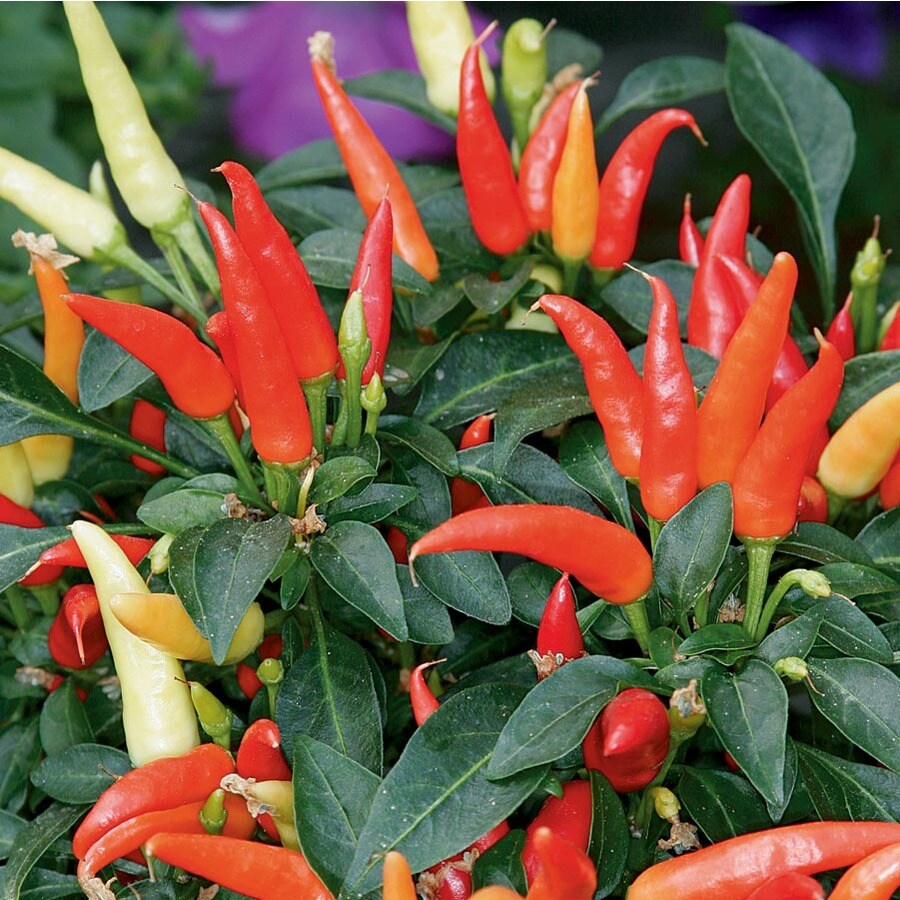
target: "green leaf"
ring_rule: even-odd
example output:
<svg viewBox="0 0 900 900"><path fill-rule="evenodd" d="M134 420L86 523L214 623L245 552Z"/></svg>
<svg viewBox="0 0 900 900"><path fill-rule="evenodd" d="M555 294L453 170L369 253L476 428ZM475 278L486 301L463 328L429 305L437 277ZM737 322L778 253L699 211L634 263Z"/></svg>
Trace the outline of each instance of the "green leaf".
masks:
<svg viewBox="0 0 900 900"><path fill-rule="evenodd" d="M357 494L350 496L345 495L329 502L325 515L326 520L330 525L347 519L372 524L380 522L415 499L418 493L415 488L403 485L372 483Z"/></svg>
<svg viewBox="0 0 900 900"><path fill-rule="evenodd" d="M612 309L618 317L642 337L646 339L653 302L651 285L641 273L629 270L613 280L601 292L602 303ZM663 279L669 287L678 306L680 330L683 337L687 336L687 318L694 275L694 268L677 260L664 260L643 266L642 271Z"/></svg>
<svg viewBox="0 0 900 900"><path fill-rule="evenodd" d="M844 760L807 745L796 743L800 771L819 818L828 821L900 821L900 775L886 769Z"/></svg>
<svg viewBox="0 0 900 900"><path fill-rule="evenodd" d="M310 557L313 567L335 592L398 640L407 640L408 632L403 610L403 597L396 577L394 559L384 539L374 527L360 522L344 521L331 526L313 542Z"/></svg>
<svg viewBox="0 0 900 900"><path fill-rule="evenodd" d="M874 396L900 380L900 350L890 350L856 356L845 362L844 378L841 393L829 423L832 432L838 428L860 407Z"/></svg>
<svg viewBox="0 0 900 900"><path fill-rule="evenodd" d="M467 275L461 283L466 296L476 308L490 315L496 313L510 303L529 281L536 260L525 258L507 279L497 281L478 273Z"/></svg>
<svg viewBox="0 0 900 900"><path fill-rule="evenodd" d="M620 684L645 687L653 686L652 679L636 667L612 657L590 656L571 661L533 688L513 714L500 736L488 769L488 778L500 780L540 764L553 762L580 745L594 720L603 708L616 694Z"/></svg>
<svg viewBox="0 0 900 900"><path fill-rule="evenodd" d="M810 687L808 692L814 705L849 741L896 772L900 769L900 680L893 672L874 662L860 659L819 659L808 661L809 674L814 688Z"/></svg>
<svg viewBox="0 0 900 900"><path fill-rule="evenodd" d="M332 747L300 733L294 741L293 771L295 820L302 850L310 866L336 896L348 870L380 783L379 777Z"/></svg>
<svg viewBox="0 0 900 900"><path fill-rule="evenodd" d="M714 769L683 767L677 792L690 820L694 821L709 841L718 842L750 832L771 827L771 822L765 804L746 779L738 775Z"/></svg>
<svg viewBox="0 0 900 900"><path fill-rule="evenodd" d="M446 282L464 277L473 271L490 272L497 268L498 258L484 248L473 230L463 189L458 186L435 194L417 204L423 224L440 258L442 279Z"/></svg>
<svg viewBox="0 0 900 900"><path fill-rule="evenodd" d="M590 771L590 777L593 806L592 824L587 852L596 865L598 877L597 889L594 895L595 900L611 895L617 888L624 875L631 838L621 801L606 778L596 771Z"/></svg>
<svg viewBox="0 0 900 900"><path fill-rule="evenodd" d="M529 560L512 569L506 579L514 616L529 626L538 627L547 600L554 585L561 575L558 571L536 562Z"/></svg>
<svg viewBox="0 0 900 900"><path fill-rule="evenodd" d="M459 470L456 455L456 449L450 440L438 429L415 418L396 415L389 415L380 417L378 425L378 435L383 439L402 444L420 456L429 464L444 474L451 477L457 475Z"/></svg>
<svg viewBox="0 0 900 900"><path fill-rule="evenodd" d="M372 482L377 472L367 460L356 456L345 456L329 459L316 469L308 499L310 503L321 505L343 496L362 482Z"/></svg>
<svg viewBox="0 0 900 900"><path fill-rule="evenodd" d="M818 603L796 618L774 630L759 644L756 655L770 665L786 657L806 658L814 644L825 616L825 606Z"/></svg>
<svg viewBox="0 0 900 900"><path fill-rule="evenodd" d="M422 344L416 339L397 334L392 336L388 352L387 360L383 382L398 396L403 396L409 393L419 382L440 360L456 335L451 335L436 344ZM429 298L417 294L413 310L418 311Z"/></svg>
<svg viewBox="0 0 900 900"><path fill-rule="evenodd" d="M26 725L18 723L6 726L0 733L0 808L4 807L23 787L27 781L28 774L37 761L40 754L40 747L38 727L38 721L35 717Z"/></svg>
<svg viewBox="0 0 900 900"><path fill-rule="evenodd" d="M834 220L840 198L852 165L855 149L855 135L850 108L835 87L809 61L778 41L744 24L727 25L726 91L737 126L789 192L797 205L802 232L815 270L826 315L833 309L836 268Z"/></svg>
<svg viewBox="0 0 900 900"><path fill-rule="evenodd" d="M733 521L733 510L730 486L725 482L712 485L700 493L670 519L661 530L654 551L654 572L657 584L664 597L672 603L679 615L687 613L706 592L721 567L730 543Z"/></svg>
<svg viewBox="0 0 900 900"><path fill-rule="evenodd" d="M850 600L855 600L869 596L895 592L900 590L900 582L875 568L848 562L826 564L818 571L831 583L832 594L838 594Z"/></svg>
<svg viewBox="0 0 900 900"><path fill-rule="evenodd" d="M37 561L43 551L61 542L70 536L66 527L28 528L0 524L0 590L5 590L25 575Z"/></svg>
<svg viewBox="0 0 900 900"><path fill-rule="evenodd" d="M291 524L286 516L277 516L266 521L252 522L246 519L222 519L205 528L194 528L180 534L170 546L168 572L172 585L201 634L209 639L213 657L220 665L227 652L238 625L251 602L256 599L281 557L291 536Z"/></svg>
<svg viewBox="0 0 900 900"><path fill-rule="evenodd" d="M51 757L75 745L90 742L95 738L82 703L77 694L74 681L70 677L45 700L41 710L39 731L41 744L46 755Z"/></svg>
<svg viewBox="0 0 900 900"><path fill-rule="evenodd" d="M295 736L303 734L328 745L378 775L381 771L382 759L381 717L371 669L366 656L357 643L327 625L319 615L313 615L313 632L309 646L288 670L278 692L275 718L282 736L282 748L292 757Z"/></svg>
<svg viewBox="0 0 900 900"><path fill-rule="evenodd" d="M890 573L900 579L900 505L870 520L857 536L856 541L871 555L876 566Z"/></svg>
<svg viewBox="0 0 900 900"><path fill-rule="evenodd" d="M341 228L360 233L364 232L367 222L366 217L353 190L325 185L308 185L281 189L268 192L265 198L278 219L286 229L304 237L321 230Z"/></svg>
<svg viewBox="0 0 900 900"><path fill-rule="evenodd" d="M786 801L784 780L788 710L787 693L781 680L771 667L759 660L751 659L740 673L732 673L713 668L704 675L701 684L701 694L706 705L710 723L724 746L768 804L778 806Z"/></svg>
<svg viewBox="0 0 900 900"><path fill-rule="evenodd" d="M121 398L131 396L149 388L156 378L153 372L119 345L99 331L91 330L87 335L79 360L78 375L79 404L84 411L91 412L105 408Z"/></svg>
<svg viewBox="0 0 900 900"><path fill-rule="evenodd" d="M564 27L558 26L550 30L546 38L547 50L547 72L550 77L558 73L561 69L574 63L578 63L583 73L588 74L594 72L599 68L603 55L602 48L594 41L577 32Z"/></svg>
<svg viewBox="0 0 900 900"><path fill-rule="evenodd" d="M718 651L731 652L751 650L757 644L741 625L729 623L712 623L695 631L682 641L677 649L677 653L686 657L711 653Z"/></svg>
<svg viewBox="0 0 900 900"><path fill-rule="evenodd" d="M725 88L725 68L719 61L693 56L669 56L656 59L637 67L622 80L615 97L598 122L594 133L598 135L621 117L630 111L679 105L687 100L720 92Z"/></svg>
<svg viewBox="0 0 900 900"><path fill-rule="evenodd" d="M284 573L281 579L279 587L279 598L282 608L286 610L293 609L301 599L308 585L311 572L311 566L308 556L298 556Z"/></svg>
<svg viewBox="0 0 900 900"><path fill-rule="evenodd" d="M310 142L269 162L256 173L256 180L263 191L270 191L278 188L312 183L346 177L346 171L335 141L328 139Z"/></svg>
<svg viewBox="0 0 900 900"><path fill-rule="evenodd" d="M472 889L476 890L491 885L499 885L507 887L523 896L527 891L526 875L521 857L525 844L526 836L524 831L517 829L508 833L495 844L479 855L475 861L472 871Z"/></svg>
<svg viewBox="0 0 900 900"><path fill-rule="evenodd" d="M456 133L456 120L433 106L427 98L425 81L420 74L404 69L388 69L346 80L342 85L349 95L381 102L409 110L417 116L441 128L452 135Z"/></svg>
<svg viewBox="0 0 900 900"><path fill-rule="evenodd" d="M410 640L414 643L440 645L448 643L453 640L454 632L450 617L444 604L423 586L413 586L408 566L396 565L396 577L402 593Z"/></svg>
<svg viewBox="0 0 900 900"><path fill-rule="evenodd" d="M823 564L838 562L851 562L863 565L872 565L873 561L863 546L830 526L814 522L800 522L795 532L779 543L777 551Z"/></svg>
<svg viewBox="0 0 900 900"><path fill-rule="evenodd" d="M794 604L794 608L799 609L822 607L824 611L824 617L818 632L818 638L845 655L884 664L890 664L893 659L893 654L889 643L881 631L863 611L843 597L833 595L828 598L822 599L803 597Z"/></svg>
<svg viewBox="0 0 900 900"><path fill-rule="evenodd" d="M243 492L237 480L229 476L217 473L202 476L186 481L176 490L142 504L135 515L145 524L163 533L178 534L191 528L209 525L225 516L225 495Z"/></svg>
<svg viewBox="0 0 900 900"><path fill-rule="evenodd" d="M94 743L83 743L71 746L43 760L32 773L31 780L34 785L54 799L64 803L76 804L93 803L115 780L115 776L120 776L132 769L128 754L115 748Z"/></svg>
<svg viewBox="0 0 900 900"><path fill-rule="evenodd" d="M542 781L547 767L538 767L498 783L487 780L485 770L499 734L525 692L509 684L486 684L463 690L448 699L413 734L400 757L381 786L364 829L342 895L356 898L380 885L381 863L385 851L396 850L404 854L413 871L420 871L460 851L512 814Z"/></svg>

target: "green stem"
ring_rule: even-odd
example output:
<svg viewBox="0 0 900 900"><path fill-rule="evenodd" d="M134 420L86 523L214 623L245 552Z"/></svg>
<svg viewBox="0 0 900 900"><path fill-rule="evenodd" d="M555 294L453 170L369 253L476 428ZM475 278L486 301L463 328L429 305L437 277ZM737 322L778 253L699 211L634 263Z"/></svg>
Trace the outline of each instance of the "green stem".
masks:
<svg viewBox="0 0 900 900"><path fill-rule="evenodd" d="M810 574L803 570L794 570L788 572L781 577L765 602L755 633L755 640L759 642L764 638L773 617L782 599L790 589L798 584L802 586L802 578L804 574Z"/></svg>
<svg viewBox="0 0 900 900"><path fill-rule="evenodd" d="M636 639L644 654L648 652L649 645L650 627L645 604L645 598L641 597L637 600L624 606L623 609Z"/></svg>
<svg viewBox="0 0 900 900"><path fill-rule="evenodd" d="M653 517L648 515L647 523L650 536L651 552L654 550L660 533L665 523L661 522Z"/></svg>
<svg viewBox="0 0 900 900"><path fill-rule="evenodd" d="M576 260L569 258L561 257L560 261L562 265L563 279L563 294L570 296L574 296L577 288L579 276L583 265L583 260Z"/></svg>
<svg viewBox="0 0 900 900"><path fill-rule="evenodd" d="M149 459L158 463L173 474L190 479L199 475L199 471L185 463L171 457L144 443L133 438L128 434L105 422L101 422L95 419L85 419L90 422L90 427L84 429L84 433L77 436L93 439L100 443L136 455Z"/></svg>
<svg viewBox="0 0 900 900"><path fill-rule="evenodd" d="M363 365L348 366L345 362L346 378L346 386L345 399L347 406L347 414L346 418L347 428L346 442L348 447L355 448L359 445L362 434L362 406L360 396L360 384Z"/></svg>
<svg viewBox="0 0 900 900"><path fill-rule="evenodd" d="M226 414L221 415L205 420L210 431L215 435L226 454L238 478L250 497L264 508L270 508L261 494L247 460L241 450Z"/></svg>
<svg viewBox="0 0 900 900"><path fill-rule="evenodd" d="M154 232L152 234L154 240L166 259L183 295L188 301L181 307L202 325L207 321L208 317L192 277L185 263L182 253L174 239L169 234ZM201 337L209 340L204 330L200 329Z"/></svg>
<svg viewBox="0 0 900 900"><path fill-rule="evenodd" d="M15 584L9 586L6 590L6 597L9 604L13 622L18 630L25 630L30 620L31 616L28 610L25 594L22 588Z"/></svg>
<svg viewBox="0 0 900 900"><path fill-rule="evenodd" d="M366 412L365 434L375 437L377 433L378 422L380 417L380 412L371 410Z"/></svg>
<svg viewBox="0 0 900 900"><path fill-rule="evenodd" d="M301 383L308 404L313 434L313 444L315 452L323 453L325 449L327 421L327 391L334 377L333 371L317 378L306 380Z"/></svg>
<svg viewBox="0 0 900 900"><path fill-rule="evenodd" d="M52 584L30 587L32 595L37 599L44 616L54 616L59 608L60 602L59 592Z"/></svg>
<svg viewBox="0 0 900 900"><path fill-rule="evenodd" d="M130 247L123 243L104 250L103 254L118 265L136 274L174 304L192 315L194 314L189 301L184 296L181 292L174 288L164 276L151 266Z"/></svg>
<svg viewBox="0 0 900 900"><path fill-rule="evenodd" d="M346 399L346 384L343 380L338 382L341 399L338 416L332 432L331 443L332 447L342 446L346 441L348 418L348 411Z"/></svg>
<svg viewBox="0 0 900 900"><path fill-rule="evenodd" d="M869 353L875 349L878 329L877 302L878 284L855 287L853 293L853 305L858 311L857 349L860 354Z"/></svg>
<svg viewBox="0 0 900 900"><path fill-rule="evenodd" d="M297 508L300 490L299 474L303 469L306 463L287 464L272 463L264 460L262 465L266 491L271 502L279 511L287 515L293 515Z"/></svg>
<svg viewBox="0 0 900 900"><path fill-rule="evenodd" d="M748 560L748 584L743 627L752 637L756 634L762 614L771 561L779 539L775 538L759 539L748 538L743 541L746 548Z"/></svg>
<svg viewBox="0 0 900 900"><path fill-rule="evenodd" d="M211 257L204 242L200 236L193 218L188 214L169 232L183 252L187 255L197 270L204 282L215 297L220 297L221 290L218 272L214 261Z"/></svg>

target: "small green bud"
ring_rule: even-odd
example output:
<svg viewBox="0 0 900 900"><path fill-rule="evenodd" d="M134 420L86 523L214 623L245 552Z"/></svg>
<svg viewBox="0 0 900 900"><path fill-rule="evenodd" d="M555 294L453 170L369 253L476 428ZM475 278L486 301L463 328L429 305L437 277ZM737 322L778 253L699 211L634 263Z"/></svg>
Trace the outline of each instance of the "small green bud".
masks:
<svg viewBox="0 0 900 900"><path fill-rule="evenodd" d="M797 583L806 594L813 597L826 598L832 594L830 581L823 575L819 572L810 570L799 569L794 571L797 576Z"/></svg>
<svg viewBox="0 0 900 900"><path fill-rule="evenodd" d="M284 667L280 660L275 658L269 658L261 662L257 670L257 676L262 683L268 687L277 687L282 681L284 677Z"/></svg>
<svg viewBox="0 0 900 900"><path fill-rule="evenodd" d="M361 402L363 407L367 413L378 414L383 411L387 404L386 396L381 378L377 372L375 372L366 386L361 393Z"/></svg>
<svg viewBox="0 0 900 900"><path fill-rule="evenodd" d="M851 271L851 283L855 290L861 287L877 286L886 267L886 256L876 235L868 238L861 251L857 253L854 265Z"/></svg>
<svg viewBox="0 0 900 900"><path fill-rule="evenodd" d="M773 667L775 672L781 677L785 677L792 682L798 682L803 681L809 678L809 673L808 668L804 660L798 657L786 657L776 661Z"/></svg>
<svg viewBox="0 0 900 900"><path fill-rule="evenodd" d="M212 835L221 835L228 816L224 803L226 794L223 789L219 788L211 793L198 814L199 819L206 833Z"/></svg>
<svg viewBox="0 0 900 900"><path fill-rule="evenodd" d="M680 803L674 792L667 788L663 787L656 787L651 789L651 795L653 799L655 811L659 817L667 821L677 820L680 812Z"/></svg>
<svg viewBox="0 0 900 900"><path fill-rule="evenodd" d="M349 352L361 347L367 340L367 335L362 292L358 289L351 293L346 302L342 315L338 335L339 349L342 357Z"/></svg>
<svg viewBox="0 0 900 900"><path fill-rule="evenodd" d="M166 572L169 564L169 550L176 536L173 534L164 534L153 546L149 552L148 556L150 563L151 572L157 576Z"/></svg>

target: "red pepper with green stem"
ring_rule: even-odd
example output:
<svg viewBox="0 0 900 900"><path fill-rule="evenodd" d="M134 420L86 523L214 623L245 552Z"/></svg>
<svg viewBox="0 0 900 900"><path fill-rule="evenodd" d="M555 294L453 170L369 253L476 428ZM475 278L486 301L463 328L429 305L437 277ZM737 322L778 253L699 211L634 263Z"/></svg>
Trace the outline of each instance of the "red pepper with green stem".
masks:
<svg viewBox="0 0 900 900"><path fill-rule="evenodd" d="M535 817L526 830L526 840L522 855L522 860L528 884L532 885L540 872L541 862L535 843L536 831L547 828L555 835L578 849L586 852L589 844L593 814L593 805L591 787L588 781L574 780L563 784L563 797L550 796L544 803Z"/></svg>
<svg viewBox="0 0 900 900"><path fill-rule="evenodd" d="M704 240L692 216L691 205L691 194L686 194L683 206L683 214L679 230L679 257L681 261L695 268L699 266L704 247Z"/></svg>
<svg viewBox="0 0 900 900"><path fill-rule="evenodd" d="M852 313L853 292L847 295L846 300L831 322L826 335L826 340L837 348L845 362L855 356L855 334Z"/></svg>
<svg viewBox="0 0 900 900"><path fill-rule="evenodd" d="M617 271L631 258L635 247L642 208L649 186L657 156L667 136L678 127L688 127L702 144L706 142L692 115L684 110L671 108L659 111L638 125L621 143L604 171L600 184L600 199L595 241L590 257L591 266L599 270Z"/></svg>
<svg viewBox="0 0 900 900"><path fill-rule="evenodd" d="M457 123L456 149L461 178L474 230L482 244L494 254L509 255L520 249L529 239L531 231L521 201L508 147L500 130L484 85L479 60L481 45L495 27L495 22L479 36L466 52L460 70L460 99Z"/></svg>
<svg viewBox="0 0 900 900"><path fill-rule="evenodd" d="M534 304L550 316L581 363L592 406L601 425L613 465L625 478L638 478L643 426L643 384L619 337L604 319L585 306L566 296L546 294Z"/></svg>
<svg viewBox="0 0 900 900"><path fill-rule="evenodd" d="M0 524L29 528L44 528L46 523L29 509L14 502L4 495L0 493ZM40 564L19 581L22 586L31 587L50 583L57 580L63 573L63 565L46 565Z"/></svg>
<svg viewBox="0 0 900 900"><path fill-rule="evenodd" d="M900 454L895 459L887 473L882 479L879 486L879 501L885 510L891 509L900 504Z"/></svg>
<svg viewBox="0 0 900 900"><path fill-rule="evenodd" d="M256 669L243 661L237 666L236 675L241 691L251 700L263 686L256 673ZM256 651L260 661L267 659L276 659L280 657L283 650L283 637L279 634L270 634L263 639Z"/></svg>
<svg viewBox="0 0 900 900"><path fill-rule="evenodd" d="M73 669L87 668L99 660L109 647L104 628L96 589L91 584L79 584L72 587L66 592L48 634L48 644L51 655L58 664Z"/></svg>
<svg viewBox="0 0 900 900"><path fill-rule="evenodd" d="M163 410L140 398L135 401L132 411L129 424L129 432L133 438L147 444L162 453L166 453L165 436L166 415ZM157 463L135 454L130 457L133 465L140 470L156 478L165 472L164 467Z"/></svg>
<svg viewBox="0 0 900 900"><path fill-rule="evenodd" d="M451 482L450 489L452 514L456 515L469 509L490 504L479 485L458 477L454 477ZM492 422L496 415L492 413L479 416L470 423L465 430L460 440L459 449L464 450L487 443L491 440L491 434Z"/></svg>
<svg viewBox="0 0 900 900"><path fill-rule="evenodd" d="M385 192L389 191L393 207L393 243L398 256L414 268L428 281L435 281L439 274L438 258L424 228L413 200L394 162L342 88L335 74L332 55L333 43L330 34L318 32L309 41L313 78L327 118L354 189L367 218L371 219Z"/></svg>
<svg viewBox="0 0 900 900"><path fill-rule="evenodd" d="M680 335L677 306L669 289L661 279L645 275L651 286L654 298L644 358L643 383L643 436L639 472L640 491L642 502L653 523L664 523L695 497L697 487L697 410L693 380L685 360ZM651 534L658 534L659 524L651 524Z"/></svg>
<svg viewBox="0 0 900 900"><path fill-rule="evenodd" d="M891 900L900 885L900 841L879 850L852 866L841 878L830 895L831 900Z"/></svg>

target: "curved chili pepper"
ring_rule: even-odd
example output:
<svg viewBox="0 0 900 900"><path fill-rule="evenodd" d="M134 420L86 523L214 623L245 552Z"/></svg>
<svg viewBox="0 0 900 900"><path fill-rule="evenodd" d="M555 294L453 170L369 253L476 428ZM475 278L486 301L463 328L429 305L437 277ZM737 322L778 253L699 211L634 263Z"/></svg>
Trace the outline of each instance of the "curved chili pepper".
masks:
<svg viewBox="0 0 900 900"><path fill-rule="evenodd" d="M851 291L847 296L843 305L833 318L826 334L826 339L836 347L845 361L855 357L855 333L851 310L853 295Z"/></svg>
<svg viewBox="0 0 900 900"><path fill-rule="evenodd" d="M895 459L887 473L882 479L879 486L879 501L885 510L891 509L900 504L900 455Z"/></svg>
<svg viewBox="0 0 900 900"><path fill-rule="evenodd" d="M481 44L493 29L491 25L467 50L460 71L460 99L457 125L456 146L460 174L474 230L482 244L495 254L506 255L513 253L525 244L531 233L521 202L508 147L498 125L485 89L479 62Z"/></svg>
<svg viewBox="0 0 900 900"><path fill-rule="evenodd" d="M244 400L237 353L232 330L225 311L221 310L212 315L206 322L205 329L207 333L214 341L220 353L222 360L232 379L241 408L246 409L246 405Z"/></svg>
<svg viewBox="0 0 900 900"><path fill-rule="evenodd" d="M900 381L875 395L853 413L832 437L819 462L818 478L826 490L838 496L852 499L865 496L874 488L888 472L900 448Z"/></svg>
<svg viewBox="0 0 900 900"><path fill-rule="evenodd" d="M297 376L302 380L315 379L334 371L339 361L335 334L319 298L318 293L289 235L268 206L258 185L249 171L239 163L226 161L212 171L222 172L232 193L235 228L239 239L263 284L267 298L274 311Z"/></svg>
<svg viewBox="0 0 900 900"><path fill-rule="evenodd" d="M280 733L276 723L268 719L257 719L245 732L236 756L236 767L238 775L244 778L252 778L258 781L291 781L292 773L282 754ZM269 813L261 813L258 818L259 824L273 840L280 840L277 829Z"/></svg>
<svg viewBox="0 0 900 900"><path fill-rule="evenodd" d="M581 88L581 83L575 82L565 87L552 101L529 138L521 158L518 177L518 193L528 224L533 232L549 232L552 224L552 209L553 187L565 144L570 113L575 97Z"/></svg>
<svg viewBox="0 0 900 900"><path fill-rule="evenodd" d="M538 875L541 867L541 862L535 843L536 832L543 829L549 829L555 835L579 850L586 851L589 843L593 814L593 805L591 787L588 781L574 780L563 784L563 797L550 796L543 804L534 819L526 829L526 839L522 855L522 860L528 884L533 884Z"/></svg>
<svg viewBox="0 0 900 900"><path fill-rule="evenodd" d="M418 540L409 551L410 565L422 554L472 550L516 553L570 573L590 591L613 604L630 604L644 597L652 582L652 563L644 547L633 533L614 523L572 507L532 504L520 504L471 510L446 521Z"/></svg>
<svg viewBox="0 0 900 900"><path fill-rule="evenodd" d="M565 661L581 657L585 651L583 638L577 618L574 594L571 587L568 574L563 574L553 587L545 605L538 629L536 646L538 655L541 657L561 655Z"/></svg>
<svg viewBox="0 0 900 900"><path fill-rule="evenodd" d="M592 900L597 884L596 867L585 851L572 845L549 828L541 827L532 834L533 847L540 860L540 867L527 895L528 900Z"/></svg>
<svg viewBox="0 0 900 900"><path fill-rule="evenodd" d="M409 684L410 701L416 725L421 726L427 718L439 708L440 704L425 679L424 672L437 663L430 661L421 664L414 668L410 675Z"/></svg>
<svg viewBox="0 0 900 900"><path fill-rule="evenodd" d="M697 410L693 380L685 360L680 337L677 306L665 282L656 277L645 276L651 285L654 298L645 351L643 377L643 438L639 469L640 495L647 513L659 522L666 522L695 496L697 488Z"/></svg>
<svg viewBox="0 0 900 900"><path fill-rule="evenodd" d="M679 257L681 261L694 267L698 267L703 254L704 240L692 216L691 203L691 194L686 194L683 205L683 214L679 230Z"/></svg>
<svg viewBox="0 0 900 900"><path fill-rule="evenodd" d="M621 692L606 705L587 733L582 746L585 765L588 769L600 771L618 793L628 793L643 788L655 778L667 756L670 744L670 726L666 705L655 695L643 689L632 688Z"/></svg>
<svg viewBox="0 0 900 900"><path fill-rule="evenodd" d="M734 512L734 533L741 538L767 539L786 536L795 525L801 487L811 446L817 434L827 421L838 399L843 378L843 362L838 351L817 333L820 343L819 359L810 371L778 401L768 414L737 468L733 478Z"/></svg>
<svg viewBox="0 0 900 900"><path fill-rule="evenodd" d="M638 478L642 439L643 417L643 384L618 336L605 320L585 306L566 296L547 294L540 298L536 305L550 316L581 363L592 407L603 429L612 462L618 471L627 478Z"/></svg>
<svg viewBox="0 0 900 900"><path fill-rule="evenodd" d="M51 655L58 664L73 669L81 669L89 667L102 657L109 647L104 628L97 593L93 585L79 584L70 588L65 595L48 633L48 644Z"/></svg>
<svg viewBox="0 0 900 900"><path fill-rule="evenodd" d="M199 201L198 209L210 235L219 269L228 324L234 339L246 406L245 411L250 419L253 444L260 457L267 462L291 465L307 459L312 451L312 429L304 395L296 377L285 342L261 281L235 232L223 214L211 204Z"/></svg>
<svg viewBox="0 0 900 900"><path fill-rule="evenodd" d="M900 840L900 824L879 822L814 822L773 828L732 838L688 854L656 864L643 872L629 888L628 900L657 900L664 897L701 896L706 900L746 900L756 888L776 877L794 871L807 875L848 866L881 849Z"/></svg>
<svg viewBox="0 0 900 900"><path fill-rule="evenodd" d="M739 175L723 194L704 242L703 253L693 282L688 319L688 342L705 350L715 357L721 359L728 344L741 321L741 314L736 301L724 280L721 262L717 262L717 257L722 256L743 259L745 254L746 233L749 226L751 181L747 175Z"/></svg>
<svg viewBox="0 0 900 900"><path fill-rule="evenodd" d="M40 557L40 563L45 564L76 568L88 568L88 564L78 544L74 538L69 538L43 551ZM156 539L127 535L107 535L111 540L122 552L132 565L137 565L149 552L156 543Z"/></svg>
<svg viewBox="0 0 900 900"><path fill-rule="evenodd" d="M718 481L731 481L737 467L758 431L772 374L787 330L797 275L796 263L789 253L779 253L756 298L727 347L698 412L698 482L701 490Z"/></svg>
<svg viewBox="0 0 900 900"><path fill-rule="evenodd" d="M165 429L166 415L163 410L144 400L138 398L133 406L129 424L129 432L132 437L164 453L166 452L165 437ZM140 470L155 477L163 474L165 470L163 466L151 460L146 459L133 453L130 458L133 465Z"/></svg>
<svg viewBox="0 0 900 900"><path fill-rule="evenodd" d="M793 872L775 878L763 884L752 893L746 900L824 900L825 896L824 890L820 883L810 876Z"/></svg>
<svg viewBox="0 0 900 900"><path fill-rule="evenodd" d="M240 663L237 668L236 675L241 691L251 700L263 686L256 673L255 669L245 663ZM267 659L276 659L281 656L283 649L283 637L279 634L271 634L262 640L257 649L257 653L261 661Z"/></svg>
<svg viewBox="0 0 900 900"><path fill-rule="evenodd" d="M146 855L215 882L224 888L264 900L333 900L332 896L309 866L302 853L286 848L221 836L159 833L145 844Z"/></svg>
<svg viewBox="0 0 900 900"><path fill-rule="evenodd" d="M417 900L417 893L410 868L404 856L396 851L390 851L385 855L383 870L383 900Z"/></svg>
<svg viewBox="0 0 900 900"><path fill-rule="evenodd" d="M379 203L388 190L392 201L394 225L393 246L398 255L430 282L439 276L438 258L424 228L413 200L394 162L338 82L331 57L331 36L319 31L309 43L313 78L327 118L354 189L367 218L371 219Z"/></svg>
<svg viewBox="0 0 900 900"><path fill-rule="evenodd" d="M832 900L891 900L895 892L900 886L900 841L872 854L854 865L842 876L829 896Z"/></svg>
<svg viewBox="0 0 900 900"><path fill-rule="evenodd" d="M187 325L174 317L153 308L80 294L68 294L66 300L70 309L88 323L113 340L156 373L177 408L187 415L198 418L211 418L227 412L234 400L234 386L227 370L213 350L198 339Z"/></svg>
<svg viewBox="0 0 900 900"><path fill-rule="evenodd" d="M45 523L34 513L29 509L17 503L0 493L0 524L29 528L40 528L45 527ZM64 567L56 565L47 565L39 564L23 578L19 580L19 584L28 587L46 584L56 580L63 574Z"/></svg>
<svg viewBox="0 0 900 900"><path fill-rule="evenodd" d="M163 832L183 834L206 834L199 815L206 801L195 801L172 808L143 813L125 821L108 831L89 848L78 866L78 875L80 880L90 879L104 867L138 849L156 834ZM225 836L248 840L253 834L255 822L242 798L228 794L225 798L226 817L223 830Z"/></svg>
<svg viewBox="0 0 900 900"><path fill-rule="evenodd" d="M554 252L568 264L579 263L591 253L597 228L600 197L592 117L586 91L587 82L583 82L572 103L567 127L565 144L553 182L551 235Z"/></svg>
<svg viewBox="0 0 900 900"><path fill-rule="evenodd" d="M589 261L593 267L601 269L619 269L631 258L635 247L642 208L649 186L657 156L667 136L678 127L688 127L702 144L706 142L692 115L685 110L670 108L655 113L638 125L621 143L604 171L599 188L599 210L594 244Z"/></svg>
<svg viewBox="0 0 900 900"><path fill-rule="evenodd" d="M454 477L451 482L450 489L452 514L456 515L469 509L490 504L480 486L459 477ZM488 443L491 439L491 424L496 414L491 413L479 416L470 423L465 430L460 440L459 449L463 450ZM390 533L387 540L390 546Z"/></svg>
<svg viewBox="0 0 900 900"><path fill-rule="evenodd" d="M204 801L212 791L217 789L222 778L235 770L230 754L216 744L204 744L178 757L156 759L128 772L102 793L75 833L72 844L74 855L81 860L95 843L121 823L145 813L169 809L191 802Z"/></svg>

